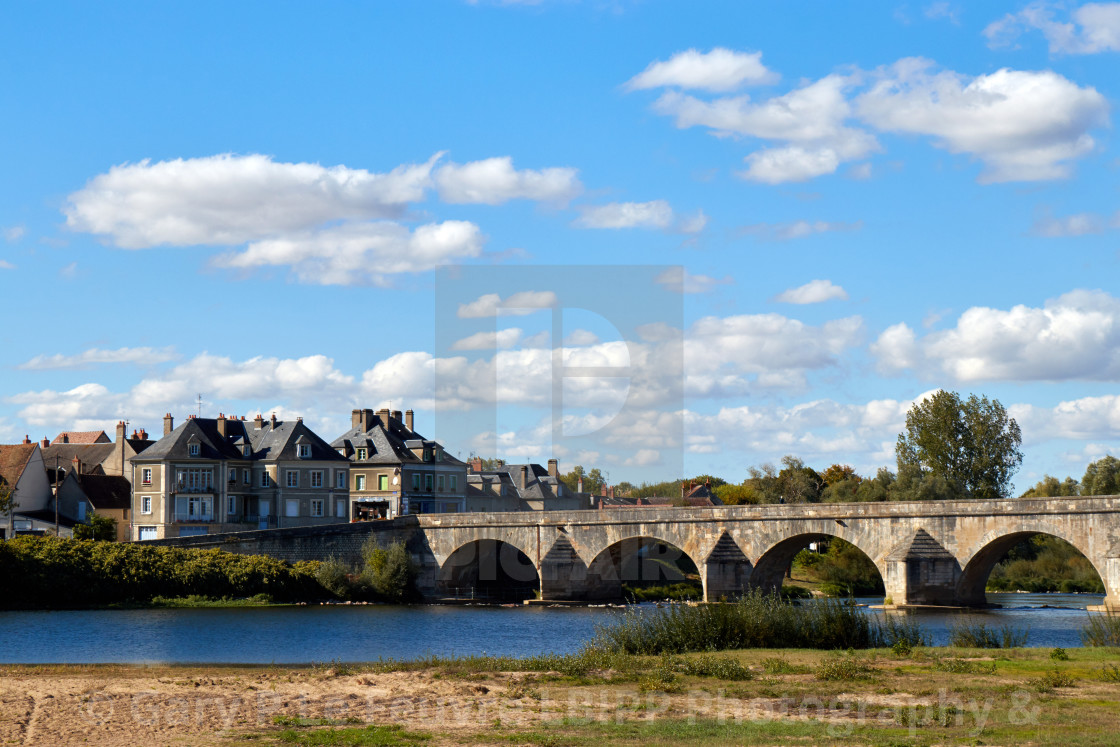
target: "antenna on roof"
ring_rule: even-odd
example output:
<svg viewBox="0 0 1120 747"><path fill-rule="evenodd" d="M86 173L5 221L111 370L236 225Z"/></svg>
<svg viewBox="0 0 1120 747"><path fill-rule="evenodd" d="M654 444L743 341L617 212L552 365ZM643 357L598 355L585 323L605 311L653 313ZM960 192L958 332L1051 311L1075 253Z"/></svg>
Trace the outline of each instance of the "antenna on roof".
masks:
<svg viewBox="0 0 1120 747"><path fill-rule="evenodd" d="M203 401L200 392L198 395L198 417L201 418L201 414L202 406Z"/></svg>

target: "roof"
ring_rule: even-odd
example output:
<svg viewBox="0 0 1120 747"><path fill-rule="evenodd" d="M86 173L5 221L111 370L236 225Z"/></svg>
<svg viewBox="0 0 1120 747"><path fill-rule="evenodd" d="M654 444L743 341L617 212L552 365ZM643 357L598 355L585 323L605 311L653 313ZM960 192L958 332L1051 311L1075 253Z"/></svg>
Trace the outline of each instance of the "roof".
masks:
<svg viewBox="0 0 1120 747"><path fill-rule="evenodd" d="M388 429L379 418L374 418L369 430L362 430L360 426L355 426L331 442L330 446L345 453L348 457L356 454L359 448L367 448L367 457L360 463L379 464L389 464L424 463L422 457L416 455L412 450L427 447L440 450L442 454L441 463L456 465L464 464L444 449L437 441L426 439L406 426L399 419L390 417Z"/></svg>
<svg viewBox="0 0 1120 747"><path fill-rule="evenodd" d="M121 476L91 475L82 475L80 479L81 487L95 510L118 509L126 509L131 507L131 485L127 479Z"/></svg>
<svg viewBox="0 0 1120 747"><path fill-rule="evenodd" d="M0 445L0 480L13 487L17 485L38 444L17 444L13 445Z"/></svg>
<svg viewBox="0 0 1120 747"><path fill-rule="evenodd" d="M183 422L173 431L131 459L138 461L158 461L176 459L278 461L299 459L297 444L300 438L311 447L311 460L330 461L345 461L345 457L340 455L300 420L290 421L277 421L265 420L259 429L254 421L226 419L226 432L224 436L218 431L218 419L191 418ZM199 452L198 456L190 456L189 444L198 444ZM245 455L239 443L251 445L249 457Z"/></svg>
<svg viewBox="0 0 1120 747"><path fill-rule="evenodd" d="M531 501L545 501L559 497L562 483L558 478L549 474L547 468L535 463L526 464L507 464L498 469L482 471L479 476L485 480L489 476L500 476L502 483L511 484L522 500ZM521 482L522 467L526 468L526 486L522 489Z"/></svg>
<svg viewBox="0 0 1120 747"><path fill-rule="evenodd" d="M44 464L49 468L54 468L56 457L58 466L69 471L75 458L82 461L82 471L91 471L94 466L101 464L112 455L115 449L115 445L111 443L86 444L80 443L56 443L42 449Z"/></svg>
<svg viewBox="0 0 1120 747"><path fill-rule="evenodd" d="M54 509L42 509L31 511L17 511L12 515L16 518L22 518L30 520L34 520L50 524L55 524L56 516ZM61 527L72 528L76 525L83 523L58 513L57 519L58 523Z"/></svg>
<svg viewBox="0 0 1120 747"><path fill-rule="evenodd" d="M74 444L82 444L111 443L111 440L104 430L98 431L64 431L57 435L52 443L57 442L64 442Z"/></svg>

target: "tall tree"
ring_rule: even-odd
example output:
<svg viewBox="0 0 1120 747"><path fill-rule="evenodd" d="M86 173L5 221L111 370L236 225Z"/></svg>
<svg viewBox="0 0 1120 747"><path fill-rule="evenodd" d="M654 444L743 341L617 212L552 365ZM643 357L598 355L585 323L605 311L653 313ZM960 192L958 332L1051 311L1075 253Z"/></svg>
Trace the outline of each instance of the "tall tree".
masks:
<svg viewBox="0 0 1120 747"><path fill-rule="evenodd" d="M1113 495L1120 494L1120 461L1115 457L1109 455L1090 463L1081 482L1081 491L1083 495Z"/></svg>
<svg viewBox="0 0 1120 747"><path fill-rule="evenodd" d="M999 401L971 394L965 401L955 392L939 391L913 406L906 416L906 431L898 436L896 454L899 472L916 467L923 473L942 478L961 496L982 499L1004 498L1009 496L1011 488L1010 479L1022 461L1020 428Z"/></svg>

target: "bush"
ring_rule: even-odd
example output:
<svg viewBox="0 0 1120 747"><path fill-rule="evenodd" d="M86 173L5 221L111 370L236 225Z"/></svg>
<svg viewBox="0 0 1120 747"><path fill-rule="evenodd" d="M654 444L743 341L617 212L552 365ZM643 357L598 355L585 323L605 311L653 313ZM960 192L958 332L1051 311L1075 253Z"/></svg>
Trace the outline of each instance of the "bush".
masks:
<svg viewBox="0 0 1120 747"><path fill-rule="evenodd" d="M355 589L349 577L348 568L335 557L319 563L315 573L315 578L323 588L339 599L351 599L354 595Z"/></svg>
<svg viewBox="0 0 1120 747"><path fill-rule="evenodd" d="M73 538L83 540L105 541L114 542L117 536L117 523L115 519L91 513L88 524L78 524L73 527Z"/></svg>
<svg viewBox="0 0 1120 747"><path fill-rule="evenodd" d="M1074 678L1056 668L1046 672L1040 677L1032 681L1033 686L1040 692L1045 692L1058 687L1074 687L1076 682Z"/></svg>
<svg viewBox="0 0 1120 747"><path fill-rule="evenodd" d="M837 600L824 600L805 605L794 605L782 600L780 596L754 591L734 603L691 606L674 606L664 610L630 610L614 623L596 628L595 645L606 650L645 655L751 648L805 648L838 649L891 646L900 638L905 638L913 644L923 644L927 637L916 624L873 619L848 602Z"/></svg>
<svg viewBox="0 0 1120 747"><path fill-rule="evenodd" d="M1015 648L1025 646L1029 636L1028 630L1007 625L1003 625L998 628L989 628L985 623L962 623L950 627L949 645L956 647L977 648Z"/></svg>
<svg viewBox="0 0 1120 747"><path fill-rule="evenodd" d="M1083 645L1101 647L1120 647L1120 615L1111 613L1101 614L1090 613L1086 625L1082 627L1081 636Z"/></svg>
<svg viewBox="0 0 1120 747"><path fill-rule="evenodd" d="M414 584L415 572L411 557L402 541L394 543L387 548L380 547L372 536L364 544L362 552L365 563L362 579L370 588L376 596L387 601L400 602L411 598L415 593Z"/></svg>
<svg viewBox="0 0 1120 747"><path fill-rule="evenodd" d="M818 666L815 673L816 679L828 681L847 681L859 679L870 679L878 670L867 661L853 656L850 654L829 657Z"/></svg>

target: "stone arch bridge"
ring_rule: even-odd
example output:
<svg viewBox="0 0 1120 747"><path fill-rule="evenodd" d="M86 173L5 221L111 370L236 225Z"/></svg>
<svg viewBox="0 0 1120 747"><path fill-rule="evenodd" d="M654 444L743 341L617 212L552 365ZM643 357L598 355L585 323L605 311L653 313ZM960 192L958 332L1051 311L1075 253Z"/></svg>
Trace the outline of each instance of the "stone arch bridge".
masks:
<svg viewBox="0 0 1120 747"><path fill-rule="evenodd" d="M706 601L735 596L752 587L776 588L794 555L812 541L835 536L855 545L873 561L883 578L887 596L897 605L984 605L984 586L993 567L1014 544L1038 532L1067 540L1089 559L1105 583L1107 607L1120 607L1120 496L969 501L731 506L712 508L629 508L580 511L417 515L409 545L420 567L419 586L424 593L437 597L456 585L466 569L473 580L506 581L534 586L542 600L589 600L617 597L626 578L625 554L643 548L647 556L653 540L680 549L698 568Z"/></svg>

